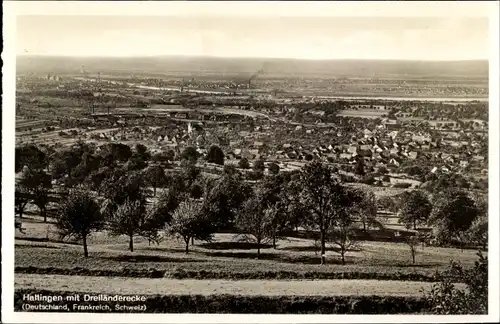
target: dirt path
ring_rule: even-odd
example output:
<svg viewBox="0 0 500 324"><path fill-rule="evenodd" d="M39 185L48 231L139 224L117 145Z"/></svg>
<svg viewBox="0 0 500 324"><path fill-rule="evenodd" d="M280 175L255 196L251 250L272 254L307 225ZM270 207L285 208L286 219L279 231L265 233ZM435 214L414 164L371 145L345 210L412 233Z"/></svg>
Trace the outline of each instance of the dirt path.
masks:
<svg viewBox="0 0 500 324"><path fill-rule="evenodd" d="M220 294L247 295L298 295L302 296L321 295L326 296L355 295L406 296L422 296L421 289L429 290L432 284L423 282L388 281L366 280L294 280L290 281L264 280L242 280L238 281L224 280L180 280L163 278L159 279L139 278L121 278L49 275L15 274L15 289L46 289L56 291L72 291L94 293L127 294L159 294L163 295L172 294L199 294L203 295Z"/></svg>

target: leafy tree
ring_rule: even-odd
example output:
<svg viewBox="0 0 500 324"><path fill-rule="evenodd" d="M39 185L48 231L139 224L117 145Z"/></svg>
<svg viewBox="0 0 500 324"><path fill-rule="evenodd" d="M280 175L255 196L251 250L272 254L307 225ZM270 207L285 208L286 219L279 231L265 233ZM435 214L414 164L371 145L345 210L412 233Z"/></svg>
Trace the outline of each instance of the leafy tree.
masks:
<svg viewBox="0 0 500 324"><path fill-rule="evenodd" d="M156 196L156 189L163 184L164 184L166 180L166 176L164 170L161 166L157 165L153 165L155 166L151 166L145 170L145 175L147 179L147 181L153 188L153 195Z"/></svg>
<svg viewBox="0 0 500 324"><path fill-rule="evenodd" d="M186 254L189 253L189 240L196 239L206 241L211 241L214 232L214 228L210 222L209 217L202 212L202 204L196 201L188 200L180 203L174 212L169 226L169 232L174 235L181 237L184 241L186 245L185 250Z"/></svg>
<svg viewBox="0 0 500 324"><path fill-rule="evenodd" d="M181 175L186 186L186 188L190 188L195 182L197 180L201 173L200 169L198 168L193 164L186 162L182 163L181 164Z"/></svg>
<svg viewBox="0 0 500 324"><path fill-rule="evenodd" d="M225 173L222 177L212 182L207 182L204 192L204 204L203 209L205 214L209 216L211 220L218 230L222 230L231 229L234 224L234 219L237 212L243 203L251 193L251 189L242 179L240 173Z"/></svg>
<svg viewBox="0 0 500 324"><path fill-rule="evenodd" d="M269 164L268 168L270 173L274 175L278 174L280 170L280 169L279 165L273 162Z"/></svg>
<svg viewBox="0 0 500 324"><path fill-rule="evenodd" d="M372 226L378 224L376 219L377 215L377 200L374 193L370 191L371 192L366 192L358 193L362 196L360 198L361 202L358 206L359 210L359 218L362 223L363 227L363 231L365 232Z"/></svg>
<svg viewBox="0 0 500 324"><path fill-rule="evenodd" d="M32 170L44 169L47 165L48 159L47 155L35 145L31 144L15 148L15 172L21 172L24 166L26 166Z"/></svg>
<svg viewBox="0 0 500 324"><path fill-rule="evenodd" d="M18 182L15 186L15 208L16 214L18 214L20 218L22 218L27 204L30 202L30 194L29 189L24 183L20 182Z"/></svg>
<svg viewBox="0 0 500 324"><path fill-rule="evenodd" d="M305 222L319 230L320 235L321 253L321 263L326 264L325 254L327 237L337 224L339 232L332 240L343 247L347 247L350 234L351 226L354 221L351 217L350 212L353 202L354 196L338 181L332 177L331 170L327 167L318 162L313 162L304 166L300 181L302 188L300 199L305 208L310 212Z"/></svg>
<svg viewBox="0 0 500 324"><path fill-rule="evenodd" d="M433 285L429 293L424 293L424 297L429 305L431 313L439 315L455 315L488 314L488 258L483 256L480 251L478 254L479 260L476 261L474 267L470 269L465 269L458 263L452 262L446 274L441 274L440 282ZM463 290L455 287L455 282L464 282L467 288Z"/></svg>
<svg viewBox="0 0 500 324"><path fill-rule="evenodd" d="M365 169L365 162L363 157L358 157L356 165L355 172L358 175L363 176L366 174Z"/></svg>
<svg viewBox="0 0 500 324"><path fill-rule="evenodd" d="M101 147L101 151L100 153L102 160L103 166L114 166L118 161L122 163L128 161L132 157L133 153L131 149L128 145L120 143L111 143L105 145Z"/></svg>
<svg viewBox="0 0 500 324"><path fill-rule="evenodd" d="M83 182L91 173L98 170L100 166L100 156L95 156L89 152L85 152L81 157L81 161L71 172L71 177L79 183Z"/></svg>
<svg viewBox="0 0 500 324"><path fill-rule="evenodd" d="M132 253L133 251L133 238L138 235L142 235L143 229L147 219L146 212L145 201L137 200L132 200L126 199L122 204L118 205L116 209L109 218L108 223L111 235L127 235L129 238L129 248Z"/></svg>
<svg viewBox="0 0 500 324"><path fill-rule="evenodd" d="M468 235L470 239L473 243L477 244L482 247L483 251L487 249L488 239L488 219L487 215L482 214L474 220L470 227L468 231Z"/></svg>
<svg viewBox="0 0 500 324"><path fill-rule="evenodd" d="M265 168L264 161L261 159L259 159L255 161L253 165L253 170L259 172L264 172Z"/></svg>
<svg viewBox="0 0 500 324"><path fill-rule="evenodd" d="M264 205L264 198L261 192L257 191L254 195L244 202L242 208L236 218L236 226L242 233L252 235L255 239L257 246L257 258L260 258L260 251L262 243L266 240L272 238L272 224L275 211L271 208L266 208Z"/></svg>
<svg viewBox="0 0 500 324"><path fill-rule="evenodd" d="M264 178L258 185L257 189L260 194L262 205L267 214L267 217L271 219L271 232L273 247L276 250L276 242L279 237L281 232L291 227L292 224L290 216L295 214L290 213L288 198L291 198L284 191L286 190L287 184L290 179L285 176L276 175Z"/></svg>
<svg viewBox="0 0 500 324"><path fill-rule="evenodd" d="M345 254L353 247L357 244L357 241L355 233L355 222L359 217L359 213L362 212L357 206L362 203L364 198L362 193L357 190L343 188L339 192L339 197L338 201L339 205L335 213L335 218L332 223L333 227L331 231L326 233L327 239L339 248L340 250L342 264L345 265Z"/></svg>
<svg viewBox="0 0 500 324"><path fill-rule="evenodd" d="M415 264L416 260L417 249L419 245L422 240L421 239L417 234L406 237L404 242L409 246L412 259L412 263Z"/></svg>
<svg viewBox="0 0 500 324"><path fill-rule="evenodd" d="M436 237L439 242L444 243L450 243L454 240L459 240L462 247L464 243L462 239L464 238L464 233L469 229L476 218L479 214L479 210L475 204L474 200L469 197L464 191L452 189L437 196L434 203L434 208L431 214L430 219L431 223L435 225L437 230Z"/></svg>
<svg viewBox="0 0 500 324"><path fill-rule="evenodd" d="M194 147L190 146L189 146L185 148L180 157L182 161L183 160L186 160L192 163L196 163L197 159L198 161L199 154Z"/></svg>
<svg viewBox="0 0 500 324"><path fill-rule="evenodd" d="M219 146L215 145L213 145L209 148L206 159L210 163L214 163L220 165L224 165L224 154L222 150Z"/></svg>
<svg viewBox="0 0 500 324"><path fill-rule="evenodd" d="M148 150L148 149L145 145L138 143L135 147L135 154L139 157L144 161L149 161L151 158L151 154Z"/></svg>
<svg viewBox="0 0 500 324"><path fill-rule="evenodd" d="M417 190L411 191L406 191L401 194L399 198L399 209L400 215L399 222L405 224L406 228L411 228L416 229L417 224L425 224L427 221L432 211L432 206L429 200L425 194L421 191Z"/></svg>
<svg viewBox="0 0 500 324"><path fill-rule="evenodd" d="M113 213L117 210L119 206L124 204L126 201L133 202L139 201L140 202L144 202L149 193L143 175L137 172L127 173L122 170L115 170L110 177L106 178L102 185L102 189L101 190L104 194L105 201L104 202L102 208L103 213L108 217L112 217Z"/></svg>
<svg viewBox="0 0 500 324"><path fill-rule="evenodd" d="M250 167L250 166L249 162L247 158L243 157L243 159L242 157L238 163L238 167L242 169L249 169Z"/></svg>
<svg viewBox="0 0 500 324"><path fill-rule="evenodd" d="M87 239L92 232L102 229L104 224L104 219L99 206L95 199L90 192L86 191L72 190L66 198L61 204L59 208L59 213L56 224L62 239L69 237L74 237L79 240L82 239L84 251L84 256L88 258Z"/></svg>
<svg viewBox="0 0 500 324"><path fill-rule="evenodd" d="M24 187L28 191L32 198L32 202L39 208L41 216L44 218L44 222L48 221L47 220L47 206L49 202L49 191L52 187L52 183L50 175L43 171L39 170L25 170L19 183L20 186Z"/></svg>

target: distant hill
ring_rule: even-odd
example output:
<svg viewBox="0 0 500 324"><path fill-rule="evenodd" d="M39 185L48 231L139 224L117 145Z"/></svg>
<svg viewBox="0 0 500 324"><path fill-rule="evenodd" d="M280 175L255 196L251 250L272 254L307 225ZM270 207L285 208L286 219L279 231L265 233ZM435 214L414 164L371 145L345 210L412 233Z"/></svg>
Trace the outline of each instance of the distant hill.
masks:
<svg viewBox="0 0 500 324"><path fill-rule="evenodd" d="M329 78L346 76L353 77L383 77L414 78L488 80L488 64L487 60L477 61L409 61L383 60L308 60L286 59L242 58L190 57L166 57L98 58L32 56L18 56L16 65L18 73L38 73L79 74L83 65L89 73L94 74L98 71L102 73L131 73L147 75L167 75L171 74L192 76L201 75L251 75L259 70L269 77L313 77Z"/></svg>

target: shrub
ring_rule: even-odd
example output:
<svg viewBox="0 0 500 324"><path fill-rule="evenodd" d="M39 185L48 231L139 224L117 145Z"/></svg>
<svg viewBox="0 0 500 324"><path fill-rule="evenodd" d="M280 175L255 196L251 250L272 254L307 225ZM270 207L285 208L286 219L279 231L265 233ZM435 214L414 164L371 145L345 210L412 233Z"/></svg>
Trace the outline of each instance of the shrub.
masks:
<svg viewBox="0 0 500 324"><path fill-rule="evenodd" d="M478 252L479 260L475 262L475 266L471 269L464 269L460 264L452 262L448 273L442 277L442 281L434 285L431 290L425 297L430 306L430 312L441 315L446 314L488 314L488 259ZM456 288L453 283L458 279L466 284L467 290L461 290Z"/></svg>
<svg viewBox="0 0 500 324"><path fill-rule="evenodd" d="M243 157L238 163L238 167L242 169L249 169L250 167L250 165L248 159Z"/></svg>
<svg viewBox="0 0 500 324"><path fill-rule="evenodd" d="M411 183L399 182L401 183L397 183L392 187L397 188L401 188L406 189L404 188L409 188L411 187Z"/></svg>
<svg viewBox="0 0 500 324"><path fill-rule="evenodd" d="M373 176L374 175L368 175L364 177L360 180L360 183L362 183L370 185L374 184L376 180L375 179Z"/></svg>
<svg viewBox="0 0 500 324"><path fill-rule="evenodd" d="M382 179L383 182L390 182L390 176L388 176L387 174L383 176Z"/></svg>

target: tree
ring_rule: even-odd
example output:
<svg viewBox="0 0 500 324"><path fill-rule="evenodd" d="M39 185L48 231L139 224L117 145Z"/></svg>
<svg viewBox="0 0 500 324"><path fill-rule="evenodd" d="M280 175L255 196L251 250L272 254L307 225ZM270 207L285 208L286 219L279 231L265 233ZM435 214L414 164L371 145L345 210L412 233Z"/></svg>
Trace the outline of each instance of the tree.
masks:
<svg viewBox="0 0 500 324"><path fill-rule="evenodd" d="M224 173L222 177L214 181L207 181L204 192L203 205L204 213L209 216L214 225L219 230L227 230L232 228L234 224L234 218L243 203L251 193L251 188L242 179L240 173Z"/></svg>
<svg viewBox="0 0 500 324"><path fill-rule="evenodd" d="M45 172L41 170L25 170L19 183L20 186L24 187L28 191L32 198L32 202L39 208L41 216L44 218L44 222L48 221L47 220L47 206L49 202L49 191L52 187L52 183L50 175Z"/></svg>
<svg viewBox="0 0 500 324"><path fill-rule="evenodd" d="M113 166L118 162L122 162L122 163L127 161L132 157L133 153L131 149L128 145L120 143L109 143L111 144L106 144L101 147L100 155L102 159L103 166Z"/></svg>
<svg viewBox="0 0 500 324"><path fill-rule="evenodd" d="M254 195L244 202L241 210L236 217L236 226L242 233L252 235L255 239L257 246L257 258L260 258L260 251L262 243L267 239L272 238L272 223L274 216L274 210L271 208L266 208L264 205L264 198L261 192L257 191Z"/></svg>
<svg viewBox="0 0 500 324"><path fill-rule="evenodd" d="M196 239L206 241L211 241L214 232L214 228L210 222L209 218L202 212L202 204L197 201L188 200L181 202L174 212L169 226L169 232L173 235L181 237L186 244L185 249L186 254L189 253L189 240Z"/></svg>
<svg viewBox="0 0 500 324"><path fill-rule="evenodd" d="M278 174L280 170L280 169L279 165L273 162L269 164L268 168L270 173L274 175Z"/></svg>
<svg viewBox="0 0 500 324"><path fill-rule="evenodd" d="M92 232L102 229L104 224L104 219L99 206L90 192L86 191L72 190L64 201L61 203L56 224L62 239L69 237L74 237L79 240L82 239L84 251L84 256L88 258L87 239Z"/></svg>
<svg viewBox="0 0 500 324"><path fill-rule="evenodd" d="M141 159L145 161L149 161L151 158L151 154L148 150L148 149L145 145L138 143L135 147L136 155L140 157Z"/></svg>
<svg viewBox="0 0 500 324"><path fill-rule="evenodd" d="M488 258L483 256L480 251L478 253L479 259L476 261L474 267L470 269L465 269L458 263L452 262L446 274L440 274L440 281L433 285L429 293L424 293L424 298L430 306L430 312L439 315L452 315L488 314ZM455 287L454 282L462 282L466 284L466 289L459 289Z"/></svg>
<svg viewBox="0 0 500 324"><path fill-rule="evenodd" d="M363 157L358 157L356 165L355 172L358 175L363 176L366 174L365 169L365 162Z"/></svg>
<svg viewBox="0 0 500 324"><path fill-rule="evenodd" d="M300 184L303 188L300 197L301 202L309 213L305 222L319 231L320 235L321 253L321 264L326 264L325 254L327 237L331 232L335 225L339 225L339 236L332 239L337 243L341 243L344 248L348 243L350 228L353 221L350 217L350 211L348 211L352 206L354 196L350 195L347 189L337 180L332 177L331 170L327 167L318 162L312 162L304 167L300 177Z"/></svg>
<svg viewBox="0 0 500 324"><path fill-rule="evenodd" d="M137 200L131 200L127 199L121 204L117 208L112 214L108 221L111 236L112 235L127 235L129 238L129 248L132 253L133 251L133 238L137 235L141 235L147 219L146 214L145 201Z"/></svg>
<svg viewBox="0 0 500 324"><path fill-rule="evenodd" d="M483 250L487 250L488 238L488 219L487 215L482 214L474 220L470 227L468 231L468 235L471 241L476 244L480 246Z"/></svg>
<svg viewBox="0 0 500 324"><path fill-rule="evenodd" d="M47 165L47 155L36 146L37 145L29 144L21 147L16 147L15 152L15 172L21 172L24 166L26 166L32 170L44 169Z"/></svg>
<svg viewBox="0 0 500 324"><path fill-rule="evenodd" d="M22 182L20 183L16 183L15 188L15 210L21 219L22 218L27 204L30 202L30 195L29 188L27 188Z"/></svg>
<svg viewBox="0 0 500 324"><path fill-rule="evenodd" d="M462 247L465 242L463 240L464 236L463 233L467 231L471 226L473 222L479 214L479 210L475 204L474 200L469 197L464 191L460 190L452 189L437 196L434 203L434 208L431 214L430 219L431 223L436 226L436 237L440 243L450 243L453 241L459 241Z"/></svg>
<svg viewBox="0 0 500 324"><path fill-rule="evenodd" d="M350 249L356 245L357 241L355 233L355 222L362 210L358 207L362 202L364 198L362 193L357 190L343 188L339 192L339 198L337 202L339 204L335 213L335 217L333 220L333 230L326 234L328 240L339 247L341 256L342 265L345 265L345 255L348 251Z"/></svg>
<svg viewBox="0 0 500 324"><path fill-rule="evenodd" d="M192 163L196 163L197 159L198 161L199 154L194 147L190 146L189 146L185 148L180 157L182 160L186 160Z"/></svg>
<svg viewBox="0 0 500 324"><path fill-rule="evenodd" d="M409 246L412 259L412 263L415 264L415 259L417 251L418 246L421 241L420 237L417 235L412 235L405 238L405 243Z"/></svg>
<svg viewBox="0 0 500 324"><path fill-rule="evenodd" d="M243 157L243 159L242 157L238 163L238 167L242 169L249 169L250 167L250 166L249 162L247 158Z"/></svg>
<svg viewBox="0 0 500 324"><path fill-rule="evenodd" d="M189 189L195 182L199 177L201 173L200 169L195 166L195 165L185 161L181 164L181 175L187 189L188 188Z"/></svg>
<svg viewBox="0 0 500 324"><path fill-rule="evenodd" d="M206 159L210 163L214 163L220 165L224 165L224 154L222 150L219 146L215 145L213 145L209 148Z"/></svg>
<svg viewBox="0 0 500 324"><path fill-rule="evenodd" d="M421 191L417 190L411 191L406 191L401 194L399 198L399 209L400 215L399 222L405 224L406 228L408 229L412 227L415 231L417 224L425 224L427 221L432 211L432 206L429 200L425 194Z"/></svg>
<svg viewBox="0 0 500 324"><path fill-rule="evenodd" d="M358 193L363 197L360 197L361 202L358 206L359 210L360 221L362 222L363 227L363 231L365 232L372 226L377 224L376 218L377 216L377 200L374 193L370 191L371 192L366 192Z"/></svg>
<svg viewBox="0 0 500 324"><path fill-rule="evenodd" d="M253 165L253 170L257 172L263 172L265 169L264 161L261 159L259 159L255 161Z"/></svg>
<svg viewBox="0 0 500 324"><path fill-rule="evenodd" d="M153 195L156 196L156 191L157 187L158 187L165 183L166 179L166 176L164 170L161 166L157 165L153 165L155 166L151 166L145 170L145 175L147 179L147 181L153 188Z"/></svg>
<svg viewBox="0 0 500 324"><path fill-rule="evenodd" d="M141 173L137 172L128 173L123 170L116 170L107 178L103 182L101 191L103 192L105 199L102 207L102 211L107 218L112 218L119 206L124 204L126 201L133 202L138 201L142 203L146 201L146 197L150 194L145 184L145 180Z"/></svg>

